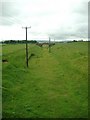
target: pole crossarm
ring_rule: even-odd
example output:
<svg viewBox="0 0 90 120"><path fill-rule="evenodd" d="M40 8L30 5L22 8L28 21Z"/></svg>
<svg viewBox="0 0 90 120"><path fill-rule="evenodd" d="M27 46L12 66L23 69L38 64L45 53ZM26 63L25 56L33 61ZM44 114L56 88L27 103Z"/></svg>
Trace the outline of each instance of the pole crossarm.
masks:
<svg viewBox="0 0 90 120"><path fill-rule="evenodd" d="M29 27L25 26L27 27L22 27L22 29L26 29L31 28L31 26Z"/></svg>

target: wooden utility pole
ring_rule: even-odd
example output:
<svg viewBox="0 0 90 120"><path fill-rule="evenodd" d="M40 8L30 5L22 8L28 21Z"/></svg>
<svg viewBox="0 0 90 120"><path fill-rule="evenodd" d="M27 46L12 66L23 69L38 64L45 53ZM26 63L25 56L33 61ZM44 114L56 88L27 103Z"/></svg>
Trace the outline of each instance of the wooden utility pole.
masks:
<svg viewBox="0 0 90 120"><path fill-rule="evenodd" d="M51 52L50 47L50 36L49 39L49 54Z"/></svg>
<svg viewBox="0 0 90 120"><path fill-rule="evenodd" d="M26 29L26 65L28 68L28 49L27 36L27 29L32 27L21 27L25 29Z"/></svg>

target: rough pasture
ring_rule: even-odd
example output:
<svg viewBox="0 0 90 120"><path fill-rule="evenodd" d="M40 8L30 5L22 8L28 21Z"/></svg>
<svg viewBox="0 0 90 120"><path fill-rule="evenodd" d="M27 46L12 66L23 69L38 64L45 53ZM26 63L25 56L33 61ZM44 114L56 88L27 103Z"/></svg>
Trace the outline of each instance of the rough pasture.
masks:
<svg viewBox="0 0 90 120"><path fill-rule="evenodd" d="M88 116L88 43L86 42L74 42L72 43L59 43L51 47L51 51L49 54L47 46L42 48L34 44L29 44L29 53L32 57L32 59L29 59L29 68L26 68L25 61L25 45L23 44L11 45L7 45L3 46L3 59L9 60L8 61L6 65L3 61L2 74L3 81L2 79L3 86L2 84L3 96L3 117L30 118L87 118ZM35 55L31 55L33 52L33 54Z"/></svg>

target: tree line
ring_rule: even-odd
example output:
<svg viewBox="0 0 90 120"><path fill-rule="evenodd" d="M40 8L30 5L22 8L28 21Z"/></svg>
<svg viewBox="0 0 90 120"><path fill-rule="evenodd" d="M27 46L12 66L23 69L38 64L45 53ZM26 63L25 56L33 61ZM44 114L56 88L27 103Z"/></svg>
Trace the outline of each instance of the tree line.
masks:
<svg viewBox="0 0 90 120"><path fill-rule="evenodd" d="M26 43L26 40L4 40L6 41L1 41L2 44L13 44L22 43ZM27 43L37 43L37 41L35 40L28 40Z"/></svg>

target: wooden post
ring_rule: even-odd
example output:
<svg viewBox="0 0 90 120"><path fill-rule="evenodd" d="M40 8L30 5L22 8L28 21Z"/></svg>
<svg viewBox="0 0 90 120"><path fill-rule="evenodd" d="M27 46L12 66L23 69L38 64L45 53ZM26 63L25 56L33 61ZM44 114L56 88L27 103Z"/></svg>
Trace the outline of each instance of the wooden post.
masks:
<svg viewBox="0 0 90 120"><path fill-rule="evenodd" d="M26 64L28 68L28 49L27 36L27 26L26 29Z"/></svg>
<svg viewBox="0 0 90 120"><path fill-rule="evenodd" d="M51 52L50 45L50 36L49 39L49 54Z"/></svg>
<svg viewBox="0 0 90 120"><path fill-rule="evenodd" d="M27 29L32 27L22 27L26 29L26 65L28 68L28 48L27 35Z"/></svg>

